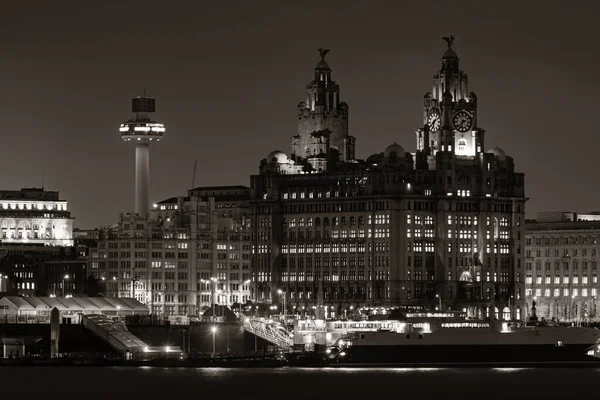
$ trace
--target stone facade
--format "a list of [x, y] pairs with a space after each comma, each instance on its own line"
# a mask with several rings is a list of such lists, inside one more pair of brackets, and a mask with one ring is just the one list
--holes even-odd
[[73, 246], [73, 220], [67, 208], [67, 201], [60, 199], [58, 192], [35, 188], [25, 188], [18, 191], [14, 190], [6, 190], [0, 191], [0, 239], [3, 245], [11, 245], [15, 244], [28, 245], [63, 246]]
[[315, 68], [314, 80], [307, 85], [306, 92], [306, 101], [298, 104], [298, 125], [297, 134], [291, 138], [291, 159], [297, 163], [305, 163], [305, 169], [311, 168], [316, 171], [323, 171], [339, 162], [349, 162], [355, 158], [355, 138], [348, 135], [348, 105], [340, 100], [340, 88], [331, 78], [332, 71], [324, 58], [328, 50], [320, 49], [322, 58]]
[[536, 313], [538, 317], [565, 322], [598, 322], [600, 317], [597, 313], [598, 303], [598, 274], [597, 265], [600, 248], [600, 215], [595, 214], [558, 213], [540, 213], [537, 220], [526, 222], [526, 287], [527, 307], [530, 312], [533, 301], [536, 301]]
[[[466, 74], [459, 69], [458, 56], [450, 47], [443, 57], [441, 70], [434, 75], [434, 92], [425, 94], [423, 126], [416, 131], [417, 151], [411, 154], [395, 143], [363, 160], [339, 158], [320, 169], [298, 157], [299, 147], [292, 146], [292, 158], [279, 151], [273, 152], [261, 162], [258, 175], [251, 176], [253, 264], [253, 300], [265, 303], [285, 304], [291, 309], [323, 312], [327, 315], [342, 315], [359, 307], [381, 307], [403, 305], [418, 307], [464, 309], [472, 316], [525, 318], [524, 273], [524, 214], [525, 210], [524, 175], [515, 171], [513, 159], [497, 148], [484, 152], [483, 130], [478, 127], [476, 96], [468, 91]], [[330, 81], [330, 68], [318, 63], [314, 79], [324, 76]], [[317, 132], [331, 129], [317, 118], [308, 130]], [[312, 83], [307, 90], [308, 108], [312, 109], [314, 91]], [[340, 93], [337, 84], [333, 93]]]

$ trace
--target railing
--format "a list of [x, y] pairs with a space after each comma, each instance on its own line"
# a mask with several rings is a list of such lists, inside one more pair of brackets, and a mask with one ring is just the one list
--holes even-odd
[[293, 333], [288, 331], [283, 325], [270, 320], [254, 318], [244, 318], [243, 322], [243, 326], [246, 331], [255, 335], [283, 349], [288, 350], [293, 346], [294, 342], [293, 337]]

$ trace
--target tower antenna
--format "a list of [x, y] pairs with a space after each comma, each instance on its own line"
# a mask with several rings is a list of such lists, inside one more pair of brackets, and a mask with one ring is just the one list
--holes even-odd
[[150, 205], [149, 198], [150, 162], [150, 157], [149, 148], [152, 143], [160, 142], [166, 130], [163, 124], [151, 119], [150, 115], [155, 112], [155, 99], [145, 96], [132, 99], [132, 111], [135, 115], [135, 119], [130, 119], [120, 125], [119, 131], [123, 141], [135, 144], [135, 214], [144, 217], [148, 217]]
[[192, 184], [191, 189], [194, 189], [195, 187], [196, 167], [197, 169], [197, 160], [195, 160], [193, 169]]

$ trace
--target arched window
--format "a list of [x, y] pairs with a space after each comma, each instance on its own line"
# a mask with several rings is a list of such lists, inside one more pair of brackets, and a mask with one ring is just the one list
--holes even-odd
[[461, 153], [466, 151], [466, 147], [467, 143], [466, 140], [462, 139], [461, 138], [458, 142], [457, 147], [457, 151]]
[[328, 217], [325, 217], [323, 220], [323, 226], [329, 226], [329, 221]]
[[320, 227], [321, 225], [321, 220], [318, 216], [316, 219], [315, 217], [315, 225], [316, 227]]

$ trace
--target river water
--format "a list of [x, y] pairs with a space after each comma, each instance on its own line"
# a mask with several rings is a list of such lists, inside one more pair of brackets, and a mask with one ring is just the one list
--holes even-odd
[[565, 399], [569, 396], [592, 398], [598, 395], [600, 387], [600, 369], [565, 369], [557, 368], [535, 369], [414, 369], [392, 368], [388, 369], [336, 368], [224, 369], [218, 368], [190, 369], [141, 367], [137, 368], [115, 367], [2, 367], [0, 371], [0, 393], [6, 399], [73, 399], [84, 400], [107, 399], [192, 399], [196, 400], [249, 399], [285, 400], [292, 399], [314, 400], [321, 399], [363, 399], [367, 400], [438, 399], [444, 400], [459, 399]]

